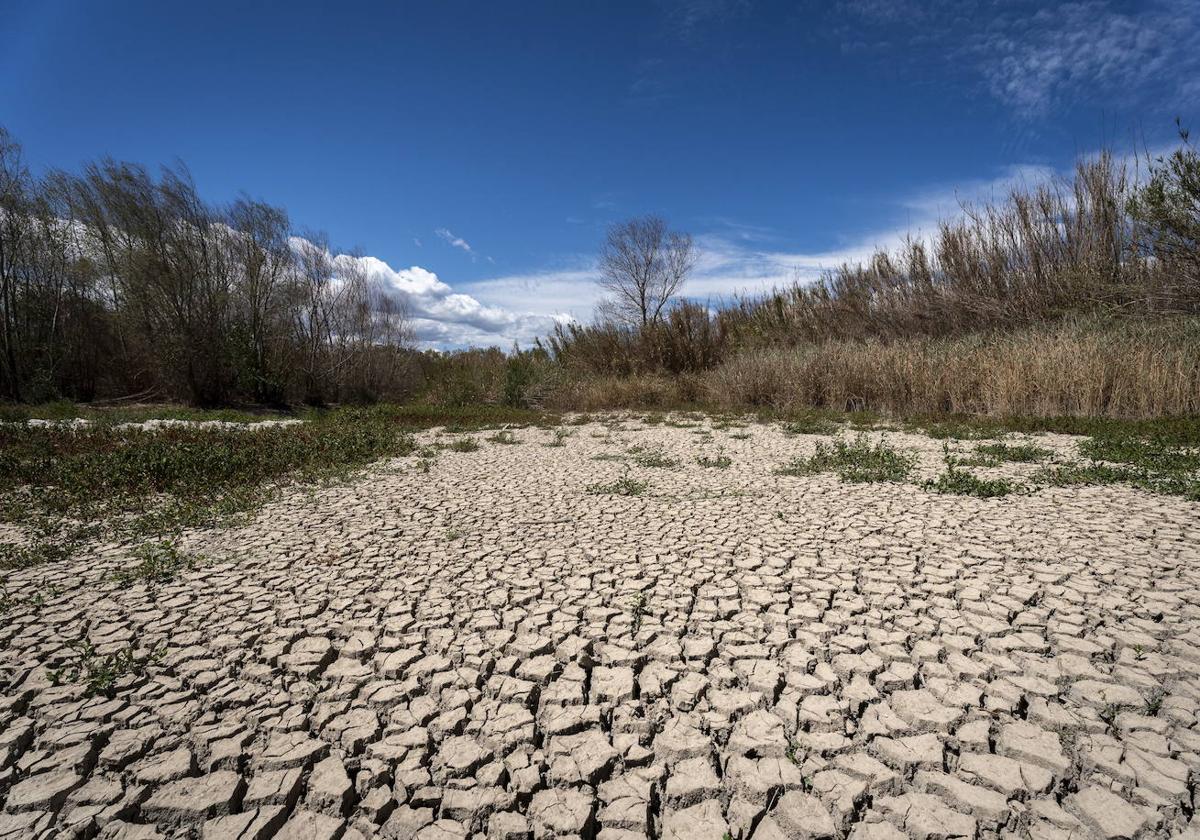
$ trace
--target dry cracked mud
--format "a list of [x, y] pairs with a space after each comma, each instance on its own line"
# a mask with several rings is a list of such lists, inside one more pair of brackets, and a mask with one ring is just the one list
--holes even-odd
[[[0, 641], [0, 837], [434, 838], [862, 838], [1032, 837], [1041, 839], [1200, 836], [1194, 814], [1200, 748], [1200, 504], [1121, 487], [1059, 488], [989, 499], [933, 494], [913, 484], [843, 484], [834, 476], [786, 477], [772, 470], [818, 441], [767, 426], [733, 429], [643, 427], [629, 419], [617, 428], [586, 424], [555, 448], [549, 430], [519, 429], [520, 445], [483, 444], [477, 452], [443, 451], [426, 472], [413, 457], [381, 463], [350, 485], [290, 490], [243, 527], [187, 533], [183, 545], [206, 559], [167, 583], [117, 583], [112, 572], [130, 563], [130, 547], [111, 544], [70, 562], [12, 573]], [[85, 637], [100, 655], [133, 649], [160, 654], [145, 670], [119, 677], [110, 698], [49, 676]], [[671, 470], [593, 458], [634, 445], [658, 447], [681, 462]], [[923, 477], [938, 472], [941, 443], [917, 435], [891, 434], [890, 443], [919, 451]], [[625, 470], [651, 483], [642, 497], [592, 495], [587, 485], [621, 478]], [[729, 469], [704, 469], [694, 459], [721, 446]], [[1067, 452], [1072, 439], [1042, 436], [1039, 444]]]

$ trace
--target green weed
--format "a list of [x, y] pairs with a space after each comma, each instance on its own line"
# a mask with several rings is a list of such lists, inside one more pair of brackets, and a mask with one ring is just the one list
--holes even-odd
[[137, 565], [114, 572], [114, 578], [125, 587], [144, 582], [151, 585], [169, 582], [181, 572], [193, 569], [197, 558], [180, 552], [175, 544], [168, 539], [140, 546], [133, 554], [138, 561]]
[[550, 447], [561, 447], [565, 446], [565, 440], [574, 435], [574, 431], [563, 428], [556, 428], [554, 431], [554, 436], [553, 440], [546, 443], [545, 446]]
[[712, 457], [704, 455], [697, 457], [696, 461], [701, 467], [713, 469], [727, 469], [732, 463], [732, 459], [726, 455], [720, 450], [717, 455]]
[[873, 446], [865, 433], [858, 435], [851, 443], [839, 438], [829, 444], [819, 441], [814, 455], [809, 458], [797, 458], [777, 469], [777, 475], [805, 476], [828, 472], [836, 472], [841, 480], [848, 483], [902, 481], [907, 478], [915, 464], [914, 456], [903, 453], [891, 447], [883, 440]]
[[620, 478], [608, 483], [599, 482], [587, 485], [586, 491], [592, 495], [639, 496], [644, 494], [650, 485], [647, 481], [632, 478], [627, 472]]
[[148, 665], [161, 661], [166, 652], [165, 646], [153, 649], [147, 654], [139, 658], [134, 648], [130, 647], [103, 655], [98, 654], [90, 641], [84, 639], [71, 644], [71, 648], [75, 653], [74, 657], [62, 666], [48, 671], [48, 677], [53, 685], [81, 682], [85, 685], [85, 694], [90, 697], [100, 695], [110, 697], [114, 695], [119, 682], [126, 676], [139, 676], [144, 673]]
[[975, 446], [975, 452], [979, 455], [999, 461], [1022, 463], [1033, 463], [1047, 459], [1053, 454], [1050, 450], [1030, 444], [1016, 444], [994, 443]]
[[644, 449], [640, 447], [633, 447], [628, 451], [634, 456], [634, 460], [637, 465], [648, 468], [672, 468], [678, 466], [679, 461], [658, 449]]

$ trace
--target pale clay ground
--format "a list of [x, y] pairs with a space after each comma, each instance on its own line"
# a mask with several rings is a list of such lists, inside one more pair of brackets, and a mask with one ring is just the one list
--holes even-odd
[[[190, 533], [183, 544], [208, 559], [169, 584], [121, 587], [110, 573], [130, 561], [127, 547], [10, 575], [11, 607], [0, 630], [0, 837], [422, 838], [742, 838], [1155, 837], [1200, 835], [1193, 812], [1200, 755], [1200, 504], [1118, 487], [1050, 489], [993, 500], [936, 495], [912, 485], [843, 485], [832, 475], [789, 479], [771, 471], [819, 440], [752, 424], [748, 440], [628, 420], [606, 440], [600, 423], [577, 428], [562, 448], [548, 448], [549, 430], [518, 429], [521, 445], [442, 453], [426, 474], [411, 456], [375, 466], [353, 485], [288, 491], [246, 527]], [[84, 635], [102, 652], [167, 645], [165, 659], [124, 683], [114, 699], [84, 699], [80, 685], [51, 686], [45, 673]], [[637, 445], [660, 446], [683, 461], [677, 469], [630, 469], [652, 482], [649, 496], [628, 498], [588, 495], [585, 485], [622, 476], [623, 465], [591, 457]], [[893, 432], [890, 442], [921, 451], [922, 477], [940, 470], [941, 442]], [[702, 469], [693, 459], [720, 446], [734, 461], [728, 470]], [[1037, 442], [1070, 453], [1073, 439], [1042, 435]]]

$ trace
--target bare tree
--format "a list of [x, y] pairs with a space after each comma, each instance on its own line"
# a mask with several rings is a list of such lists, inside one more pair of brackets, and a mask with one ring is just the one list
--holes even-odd
[[599, 284], [610, 296], [602, 305], [602, 311], [612, 318], [628, 325], [642, 327], [660, 322], [668, 305], [678, 293], [695, 264], [696, 254], [690, 234], [668, 230], [667, 223], [660, 217], [651, 215], [622, 222], [610, 227], [599, 260], [601, 276]]

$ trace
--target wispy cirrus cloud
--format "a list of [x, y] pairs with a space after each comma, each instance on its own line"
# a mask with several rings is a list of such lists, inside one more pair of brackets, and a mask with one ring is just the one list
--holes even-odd
[[452, 247], [459, 249], [469, 254], [474, 255], [474, 251], [470, 244], [464, 239], [454, 234], [449, 230], [445, 228], [439, 228], [434, 231], [436, 235]]
[[1025, 115], [1039, 115], [1052, 108], [1101, 92], [1122, 102], [1141, 96], [1151, 85], [1161, 89], [1156, 92], [1168, 96], [1179, 94], [1200, 68], [1200, 3], [1189, 0], [1149, 3], [1127, 12], [1101, 0], [1053, 5], [1029, 15], [1004, 15], [972, 42], [970, 49], [977, 59], [992, 94]]
[[1032, 119], [1085, 100], [1098, 100], [1113, 105], [1135, 104], [1174, 107], [1187, 104], [1200, 72], [1200, 0], [1151, 0], [1133, 5], [1112, 0], [1092, 0], [1047, 4], [1025, 0], [997, 3], [986, 0], [839, 0], [827, 24], [846, 52], [878, 52], [894, 62], [940, 62], [953, 72], [951, 78], [974, 78], [983, 90], [1024, 118]]

